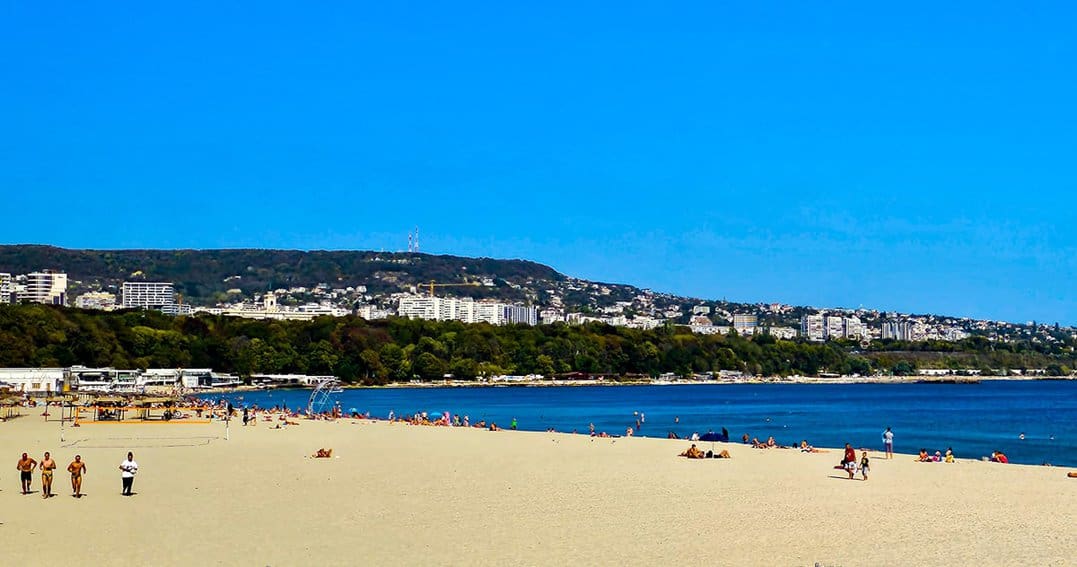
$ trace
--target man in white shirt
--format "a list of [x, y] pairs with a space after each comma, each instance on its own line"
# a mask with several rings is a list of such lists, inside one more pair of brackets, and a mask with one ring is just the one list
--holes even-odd
[[120, 466], [123, 487], [122, 494], [126, 496], [132, 495], [132, 487], [134, 478], [138, 470], [138, 465], [133, 458], [133, 453], [129, 452], [125, 461], [122, 462]]
[[884, 447], [887, 459], [893, 459], [893, 433], [890, 427], [887, 427], [883, 434]]

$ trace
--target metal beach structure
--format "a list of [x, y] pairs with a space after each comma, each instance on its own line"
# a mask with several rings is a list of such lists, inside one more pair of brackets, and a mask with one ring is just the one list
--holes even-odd
[[331, 395], [342, 391], [340, 387], [341, 383], [337, 378], [321, 378], [314, 384], [314, 388], [308, 400], [307, 411], [308, 416], [323, 411], [332, 407], [331, 399]]

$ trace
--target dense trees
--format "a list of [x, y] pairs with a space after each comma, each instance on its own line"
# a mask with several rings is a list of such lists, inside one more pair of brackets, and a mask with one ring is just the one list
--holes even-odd
[[765, 375], [816, 374], [824, 372], [865, 375], [879, 372], [909, 375], [922, 365], [945, 368], [1047, 368], [1059, 375], [1075, 367], [1071, 345], [1045, 349], [1040, 345], [967, 341], [956, 343], [881, 343], [861, 352], [858, 345], [778, 340], [768, 336], [694, 335], [685, 328], [669, 326], [648, 331], [603, 325], [499, 326], [399, 319], [368, 322], [357, 317], [319, 318], [312, 321], [261, 321], [209, 316], [172, 318], [152, 311], [95, 312], [38, 305], [0, 306], [0, 366], [37, 367], [81, 365], [129, 368], [168, 367], [207, 367], [242, 375], [289, 372], [336, 375], [348, 381], [370, 383], [439, 378], [447, 374], [463, 379], [500, 374], [540, 374], [548, 376], [573, 371], [619, 375], [687, 374], [732, 370]]

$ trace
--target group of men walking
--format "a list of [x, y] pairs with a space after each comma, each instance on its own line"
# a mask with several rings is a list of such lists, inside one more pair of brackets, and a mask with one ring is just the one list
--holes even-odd
[[[40, 462], [30, 457], [27, 453], [23, 453], [17, 464], [17, 469], [20, 474], [21, 490], [23, 495], [30, 494], [34, 470], [39, 469], [41, 473], [42, 491], [42, 498], [46, 499], [54, 496], [52, 489], [53, 477], [57, 464], [48, 451]], [[67, 470], [71, 475], [72, 497], [81, 498], [82, 479], [87, 472], [87, 467], [80, 455], [76, 455], [73, 462], [68, 465]], [[132, 495], [133, 480], [138, 470], [138, 464], [134, 461], [133, 453], [129, 452], [126, 459], [120, 465], [122, 484], [122, 494], [126, 496]]]

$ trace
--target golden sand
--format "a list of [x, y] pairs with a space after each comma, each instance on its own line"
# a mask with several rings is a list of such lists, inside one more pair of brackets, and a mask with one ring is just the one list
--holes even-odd
[[[0, 477], [0, 540], [5, 544], [0, 564], [45, 563], [160, 565], [372, 565], [395, 564], [481, 565], [1073, 565], [1077, 554], [1077, 480], [1066, 477], [1072, 469], [982, 463], [922, 464], [905, 455], [888, 462], [873, 452], [871, 479], [850, 481], [835, 466], [841, 453], [806, 454], [790, 450], [756, 450], [736, 444], [715, 444], [732, 452], [732, 459], [691, 461], [676, 457], [689, 443], [645, 438], [597, 439], [579, 435], [426, 427], [358, 421], [309, 422], [282, 430], [234, 425], [226, 442], [223, 425], [92, 425], [66, 431], [66, 442], [59, 442], [59, 424], [28, 416], [0, 424], [0, 454], [12, 461]], [[52, 499], [20, 495], [14, 463], [24, 450], [37, 459], [48, 449], [59, 464]], [[141, 467], [131, 498], [121, 497], [118, 465], [130, 449]], [[72, 499], [66, 466], [78, 452], [87, 462], [83, 499]], [[333, 459], [309, 458], [320, 447], [334, 448]]]

